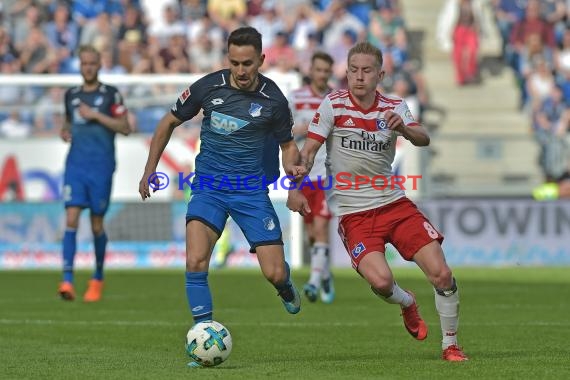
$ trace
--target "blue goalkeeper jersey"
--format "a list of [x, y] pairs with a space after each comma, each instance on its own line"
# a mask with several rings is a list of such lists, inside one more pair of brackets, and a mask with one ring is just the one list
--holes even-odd
[[65, 92], [65, 109], [66, 117], [70, 121], [72, 138], [71, 145], [66, 162], [66, 168], [71, 169], [76, 169], [86, 173], [97, 175], [111, 175], [115, 169], [115, 133], [98, 122], [86, 120], [79, 115], [79, 103], [84, 103], [104, 114], [113, 117], [124, 113], [125, 109], [121, 95], [115, 87], [102, 84], [94, 91], [84, 92], [81, 86], [73, 87]]
[[206, 75], [194, 83], [180, 95], [170, 112], [181, 121], [189, 120], [203, 110], [200, 152], [196, 158], [195, 171], [192, 186], [193, 192], [203, 190], [214, 190], [236, 192], [267, 191], [267, 186], [279, 173], [279, 144], [292, 140], [292, 130], [293, 121], [287, 100], [276, 84], [268, 78], [259, 73], [259, 85], [255, 91], [244, 91], [230, 86], [230, 71], [226, 69]]

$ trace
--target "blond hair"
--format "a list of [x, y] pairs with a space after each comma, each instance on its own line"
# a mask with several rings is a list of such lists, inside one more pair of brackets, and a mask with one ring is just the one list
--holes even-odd
[[94, 46], [90, 45], [81, 45], [78, 50], [78, 56], [81, 56], [82, 53], [93, 53], [97, 55], [98, 59], [100, 59], [100, 51], [95, 48]]
[[350, 49], [348, 55], [347, 59], [347, 63], [349, 62], [352, 56], [356, 54], [360, 54], [371, 55], [375, 57], [379, 68], [381, 68], [383, 63], [383, 56], [381, 50], [372, 44], [368, 42], [359, 42]]

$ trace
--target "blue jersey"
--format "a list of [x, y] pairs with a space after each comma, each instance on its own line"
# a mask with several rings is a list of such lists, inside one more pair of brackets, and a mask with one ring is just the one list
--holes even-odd
[[174, 116], [183, 121], [189, 120], [203, 110], [200, 152], [196, 158], [195, 171], [196, 176], [193, 180], [193, 191], [214, 190], [236, 192], [267, 191], [267, 187], [279, 172], [279, 150], [278, 145], [292, 140], [292, 130], [293, 121], [287, 100], [276, 84], [268, 78], [260, 74], [258, 88], [254, 91], [244, 91], [230, 86], [230, 71], [226, 69], [212, 73], [198, 80], [181, 94], [171, 111]]
[[96, 175], [111, 175], [115, 169], [115, 147], [114, 142], [115, 132], [97, 122], [86, 120], [79, 115], [79, 103], [84, 103], [102, 113], [109, 116], [114, 117], [123, 114], [125, 110], [122, 97], [116, 87], [101, 84], [97, 90], [87, 92], [82, 90], [82, 86], [73, 87], [65, 92], [65, 111], [67, 119], [71, 124], [71, 145], [66, 162], [66, 168], [80, 170]]

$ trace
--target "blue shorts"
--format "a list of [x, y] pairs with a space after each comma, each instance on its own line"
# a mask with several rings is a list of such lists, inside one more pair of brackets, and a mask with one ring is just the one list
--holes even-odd
[[210, 191], [206, 192], [193, 193], [188, 205], [186, 217], [186, 223], [192, 220], [198, 220], [214, 230], [219, 236], [224, 229], [228, 216], [232, 217], [244, 234], [250, 246], [250, 252], [255, 253], [256, 247], [267, 245], [283, 245], [280, 223], [267, 192], [237, 194]]
[[73, 168], [67, 168], [65, 172], [63, 198], [64, 196], [65, 207], [72, 207], [89, 208], [92, 214], [103, 216], [106, 212], [108, 208], [110, 200], [112, 185], [112, 171], [110, 174], [98, 176], [93, 173], [89, 173], [89, 170], [81, 170]]

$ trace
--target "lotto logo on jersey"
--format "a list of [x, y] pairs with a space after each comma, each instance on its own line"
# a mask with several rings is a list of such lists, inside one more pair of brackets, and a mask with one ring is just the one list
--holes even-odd
[[189, 98], [190, 94], [190, 89], [188, 88], [180, 95], [179, 99], [182, 105], [183, 104], [184, 104], [187, 99]]
[[377, 119], [376, 122], [376, 126], [378, 130], [383, 130], [387, 129], [387, 123], [385, 119]]
[[351, 254], [354, 258], [357, 258], [360, 254], [366, 250], [366, 249], [363, 243], [361, 242], [360, 242], [352, 249]]
[[220, 134], [228, 135], [248, 125], [249, 122], [221, 113], [213, 111], [211, 114], [210, 125], [214, 131]]

